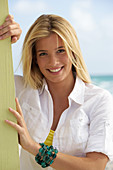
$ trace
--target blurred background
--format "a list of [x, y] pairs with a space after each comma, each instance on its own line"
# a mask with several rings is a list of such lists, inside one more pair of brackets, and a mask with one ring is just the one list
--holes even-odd
[[23, 41], [26, 33], [31, 25], [36, 19], [38, 17], [42, 14], [56, 14], [61, 16], [68, 20], [74, 27], [78, 37], [82, 52], [85, 61], [93, 82], [94, 83], [108, 90], [113, 94], [113, 0], [65, 0], [67, 1], [59, 0], [55, 1], [51, 0], [18, 0], [14, 1], [10, 0], [9, 3], [9, 10], [10, 14], [14, 15], [15, 20], [19, 23], [23, 31], [20, 39], [17, 43], [12, 45], [13, 57], [14, 70], [15, 74], [19, 74], [22, 75], [22, 68], [20, 67], [17, 69], [20, 60]]

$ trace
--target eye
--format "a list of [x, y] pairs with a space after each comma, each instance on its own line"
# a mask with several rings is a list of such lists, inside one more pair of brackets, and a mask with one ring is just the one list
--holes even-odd
[[38, 54], [40, 55], [38, 56], [44, 56], [49, 55], [47, 53], [43, 52]]
[[65, 53], [65, 49], [60, 49], [56, 51], [58, 52], [56, 53]]

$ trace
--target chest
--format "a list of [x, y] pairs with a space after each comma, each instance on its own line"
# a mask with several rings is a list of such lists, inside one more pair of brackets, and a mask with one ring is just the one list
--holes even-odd
[[51, 129], [55, 131], [57, 127], [61, 116], [65, 110], [69, 107], [68, 100], [62, 100], [60, 101], [59, 101], [55, 103], [54, 102], [53, 109], [53, 121]]
[[[49, 110], [49, 112], [47, 112], [48, 118], [47, 120], [43, 111], [33, 110], [35, 109], [28, 106], [30, 105], [24, 105], [23, 110], [23, 112], [25, 119], [26, 124], [28, 128], [30, 134], [32, 138], [38, 142], [44, 142], [46, 139], [50, 130], [51, 126], [52, 125], [52, 128], [54, 131], [57, 126], [57, 128], [54, 135], [53, 142], [53, 146], [57, 147], [59, 151], [65, 153], [79, 156], [80, 155], [83, 153], [87, 143], [89, 127], [89, 121], [87, 116], [85, 112], [81, 109], [75, 109], [73, 110], [69, 107], [62, 112], [62, 109], [57, 109], [58, 113], [53, 116], [53, 124], [52, 124], [51, 123], [51, 117], [49, 117], [49, 115], [51, 116], [52, 114], [52, 110]], [[60, 110], [61, 112], [61, 114], [59, 114]], [[60, 117], [60, 122], [59, 120]], [[68, 149], [67, 147], [68, 144]], [[34, 118], [35, 116], [35, 120]]]

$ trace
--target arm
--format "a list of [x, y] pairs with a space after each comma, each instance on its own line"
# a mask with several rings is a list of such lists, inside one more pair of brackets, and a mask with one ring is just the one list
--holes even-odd
[[92, 153], [88, 153], [87, 152], [86, 157], [77, 157], [69, 155], [64, 154], [62, 153], [58, 153], [58, 155], [55, 161], [52, 165], [53, 168], [60, 170], [70, 170], [68, 169], [73, 170], [104, 170], [107, 162], [108, 161], [108, 157], [105, 155], [101, 153], [93, 152]]
[[[108, 157], [105, 155], [104, 154], [95, 152], [89, 153], [86, 154], [86, 157], [77, 157], [69, 155], [64, 154], [59, 152], [57, 155], [57, 157], [54, 162], [51, 166], [56, 169], [61, 170], [81, 170], [104, 170], [107, 162], [108, 161]], [[17, 111], [13, 110], [14, 109], [9, 108], [9, 110], [17, 119], [18, 124], [15, 124], [15, 123], [8, 120], [6, 120], [6, 124], [7, 123], [17, 130], [19, 134], [19, 141], [21, 145], [23, 148], [24, 149], [29, 152], [35, 156], [36, 156], [39, 151], [40, 147], [40, 145], [34, 141], [32, 139], [30, 136], [25, 123], [23, 116], [22, 111], [19, 104], [17, 98], [16, 101], [16, 105]]]
[[19, 24], [14, 21], [14, 17], [12, 15], [8, 15], [5, 20], [5, 21], [0, 27], [0, 40], [3, 40], [9, 37], [11, 37], [11, 43], [13, 43], [17, 42], [18, 38], [19, 39], [22, 32], [21, 28], [20, 28]]

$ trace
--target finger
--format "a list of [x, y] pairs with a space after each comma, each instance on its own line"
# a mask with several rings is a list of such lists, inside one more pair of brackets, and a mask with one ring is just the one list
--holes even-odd
[[8, 32], [2, 35], [0, 35], [0, 40], [3, 40], [7, 38], [11, 37], [11, 32]]
[[17, 113], [18, 111], [19, 113], [23, 118], [23, 115], [21, 107], [19, 103], [18, 98], [15, 98], [16, 106]]
[[17, 42], [18, 38], [16, 36], [12, 36], [11, 38], [11, 42], [12, 44], [16, 42]]
[[2, 29], [8, 26], [8, 25], [15, 24], [17, 23], [12, 19], [10, 20], [8, 20], [3, 23], [0, 27], [0, 29]]
[[5, 21], [6, 19], [6, 21], [10, 19], [14, 19], [14, 16], [10, 14], [6, 17]]
[[21, 32], [21, 30], [15, 29], [16, 30], [11, 30], [2, 35], [0, 35], [0, 40], [3, 40], [9, 37], [13, 36], [17, 37], [17, 41], [19, 39]]
[[[17, 25], [13, 24], [15, 25], [9, 25], [6, 27], [4, 27], [4, 28], [0, 30], [0, 35], [2, 35], [8, 32], [11, 32], [13, 34], [14, 29], [15, 30], [18, 29]], [[12, 30], [12, 31], [11, 31], [11, 30]]]
[[2, 35], [1, 37], [0, 35], [0, 40], [3, 40], [10, 37], [10, 32], [6, 32], [8, 33]]
[[9, 108], [9, 111], [16, 117], [18, 124], [22, 127], [24, 127], [23, 119], [21, 115], [16, 111], [11, 108]]
[[16, 130], [20, 135], [22, 131], [22, 128], [17, 124], [11, 121], [7, 120], [5, 120], [5, 122], [15, 129], [16, 129]]

